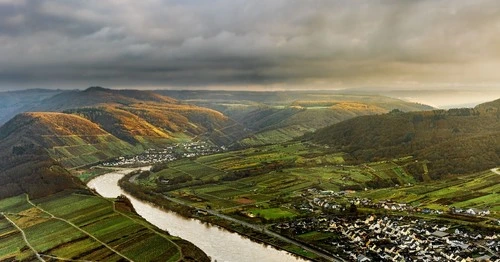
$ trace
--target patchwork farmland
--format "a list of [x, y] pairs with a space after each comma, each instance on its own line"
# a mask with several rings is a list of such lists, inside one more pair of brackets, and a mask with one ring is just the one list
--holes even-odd
[[96, 196], [79, 194], [75, 192], [64, 192], [34, 201], [30, 201], [25, 194], [0, 201], [0, 242], [4, 243], [0, 246], [0, 260], [33, 260], [38, 256], [45, 260], [78, 260], [121, 261], [125, 260], [142, 261], [162, 260], [177, 261], [183, 257], [181, 249], [175, 242], [176, 238], [170, 236], [141, 220], [133, 213], [126, 210], [117, 211], [116, 203]]

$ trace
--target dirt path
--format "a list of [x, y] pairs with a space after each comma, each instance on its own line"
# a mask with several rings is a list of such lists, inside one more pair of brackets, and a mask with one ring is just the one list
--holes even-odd
[[1, 214], [19, 231], [21, 232], [23, 239], [28, 247], [33, 251], [37, 258], [37, 259], [41, 261], [45, 261], [29, 242], [23, 229], [22, 229], [14, 222], [7, 216], [2, 212]]
[[[59, 220], [64, 222], [72, 226], [73, 227], [99, 243], [123, 258], [128, 261], [133, 261], [133, 260], [127, 257], [104, 242], [98, 239], [94, 236], [88, 232], [82, 229], [73, 223], [65, 219], [55, 216], [51, 213], [47, 211], [36, 205], [30, 201], [28, 195], [26, 195], [27, 202], [34, 207], [46, 214], [50, 216], [51, 218]], [[41, 257], [39, 258], [43, 260]]]
[[500, 175], [500, 168], [493, 168], [489, 170], [492, 171], [492, 172], [497, 174]]

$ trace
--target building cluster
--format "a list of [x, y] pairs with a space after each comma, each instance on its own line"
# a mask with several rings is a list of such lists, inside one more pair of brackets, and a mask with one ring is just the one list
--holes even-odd
[[452, 207], [450, 211], [455, 214], [460, 214], [474, 216], [485, 216], [490, 215], [490, 211], [487, 209], [483, 210], [475, 208], [466, 208], [464, 209]]
[[[326, 210], [337, 210], [342, 211], [346, 209], [346, 204], [354, 204], [357, 206], [365, 207], [375, 209], [381, 209], [389, 211], [430, 214], [439, 215], [445, 212], [442, 210], [415, 206], [405, 203], [396, 202], [391, 200], [387, 200], [373, 201], [367, 198], [349, 197], [354, 191], [347, 190], [338, 192], [330, 191], [322, 191], [315, 189], [310, 189], [302, 196], [308, 201], [297, 209], [312, 211], [315, 209]], [[456, 214], [472, 216], [486, 216], [490, 215], [490, 211], [488, 209], [466, 208], [458, 208], [450, 207], [449, 212]]]
[[404, 217], [383, 217], [379, 218], [372, 216], [351, 220], [332, 216], [318, 218], [310, 218], [276, 225], [276, 230], [287, 231], [293, 235], [298, 235], [314, 231], [334, 233], [335, 237], [326, 239], [324, 244], [331, 245], [331, 250], [351, 261], [472, 261], [476, 260], [495, 261], [499, 258], [496, 255], [500, 252], [500, 236], [499, 232], [477, 233], [459, 228], [419, 219], [412, 219]]
[[197, 142], [182, 143], [158, 149], [156, 148], [146, 149], [143, 153], [131, 156], [123, 156], [113, 160], [103, 163], [102, 166], [120, 166], [143, 165], [149, 165], [177, 160], [177, 159], [194, 157], [202, 155], [206, 155], [224, 151], [227, 148], [215, 146], [203, 141], [195, 141]]

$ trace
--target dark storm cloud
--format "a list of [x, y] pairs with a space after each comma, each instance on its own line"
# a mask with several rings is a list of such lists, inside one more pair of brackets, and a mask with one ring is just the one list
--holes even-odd
[[310, 0], [284, 1], [275, 0], [265, 1], [224, 0], [216, 1], [136, 1], [132, 0], [44, 1], [0, 0], [0, 84], [4, 89], [18, 86], [71, 87], [83, 87], [93, 84], [112, 86], [254, 86], [273, 85], [285, 87], [324, 87], [429, 85], [437, 83], [454, 84], [497, 84], [500, 78], [497, 72], [500, 65], [500, 3], [495, 0], [350, 1], [314, 1]]

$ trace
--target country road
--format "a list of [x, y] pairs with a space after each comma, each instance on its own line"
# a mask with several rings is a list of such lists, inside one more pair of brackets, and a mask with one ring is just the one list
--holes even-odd
[[[199, 209], [205, 211], [210, 214], [226, 220], [252, 229], [259, 232], [263, 233], [280, 240], [297, 246], [305, 250], [315, 254], [329, 261], [346, 261], [341, 258], [327, 253], [320, 250], [315, 249], [305, 246], [305, 245], [287, 237], [274, 232], [267, 229], [265, 226], [252, 224], [220, 213], [214, 210], [206, 209]], [[180, 200], [163, 195], [164, 198], [168, 200], [185, 206], [190, 206]]]
[[492, 172], [497, 174], [500, 175], [500, 168], [493, 168], [489, 170], [492, 171]]

